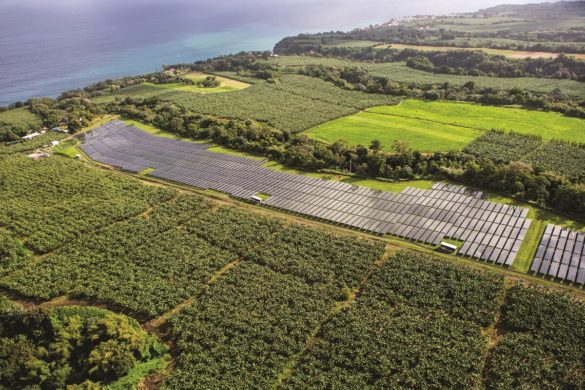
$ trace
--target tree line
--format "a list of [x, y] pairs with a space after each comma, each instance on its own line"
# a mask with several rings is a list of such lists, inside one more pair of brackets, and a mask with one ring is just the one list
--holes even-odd
[[[416, 26], [403, 25], [388, 25], [372, 26], [347, 32], [335, 31], [313, 34], [301, 34], [297, 36], [285, 37], [275, 45], [274, 52], [281, 54], [299, 54], [308, 50], [316, 50], [320, 47], [339, 42], [355, 40], [371, 41], [390, 44], [395, 43], [417, 45], [488, 48], [512, 50], [539, 51], [558, 53], [577, 54], [585, 53], [585, 49], [582, 44], [585, 40], [585, 29], [572, 28], [565, 31], [512, 31], [504, 30], [480, 32], [466, 32], [441, 28], [421, 29]], [[457, 20], [441, 19], [441, 25], [457, 24]], [[481, 44], [475, 43], [473, 39], [481, 39]]]
[[501, 90], [491, 87], [478, 88], [472, 80], [460, 86], [454, 85], [447, 82], [435, 84], [425, 84], [409, 83], [392, 81], [387, 77], [371, 75], [368, 71], [358, 66], [339, 67], [335, 66], [311, 65], [299, 69], [298, 73], [303, 75], [320, 78], [333, 83], [342, 88], [358, 90], [371, 93], [378, 93], [390, 95], [425, 99], [430, 100], [441, 100], [464, 101], [492, 105], [519, 105], [525, 108], [559, 112], [569, 116], [585, 118], [585, 102], [566, 94], [558, 88], [548, 93], [538, 93], [516, 88]]

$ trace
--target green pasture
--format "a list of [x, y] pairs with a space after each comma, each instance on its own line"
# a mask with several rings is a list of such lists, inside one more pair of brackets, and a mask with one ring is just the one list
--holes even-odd
[[519, 108], [486, 106], [466, 103], [435, 101], [431, 102], [413, 99], [409, 99], [396, 106], [385, 106], [370, 108], [367, 112], [403, 118], [413, 118], [429, 124], [443, 124], [447, 126], [457, 126], [480, 130], [501, 129], [526, 134], [540, 135], [544, 139], [562, 139], [568, 141], [585, 142], [585, 121], [577, 118], [568, 117], [558, 113], [523, 109]]
[[474, 129], [412, 118], [386, 114], [373, 111], [387, 106], [365, 110], [356, 114], [331, 121], [312, 128], [304, 132], [308, 136], [331, 143], [341, 139], [345, 140], [351, 145], [360, 145], [369, 146], [372, 140], [377, 139], [381, 141], [384, 150], [390, 150], [394, 141], [407, 141], [412, 149], [429, 152], [434, 151], [460, 150], [467, 144], [480, 135], [481, 131]]

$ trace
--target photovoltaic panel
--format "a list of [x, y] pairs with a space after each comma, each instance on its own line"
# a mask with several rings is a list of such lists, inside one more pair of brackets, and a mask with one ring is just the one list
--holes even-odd
[[585, 267], [585, 252], [581, 241], [579, 241], [579, 236], [583, 233], [569, 230], [553, 224], [549, 224], [546, 228], [534, 257], [533, 263], [530, 269], [532, 272], [572, 283], [584, 284], [585, 279], [579, 277], [579, 270]]
[[[203, 188], [225, 192], [235, 197], [246, 199], [257, 193], [265, 193], [271, 196], [262, 203], [270, 206], [381, 234], [389, 233], [436, 245], [447, 236], [456, 240], [472, 240], [470, 244], [462, 246], [460, 254], [492, 261], [499, 258], [501, 249], [507, 246], [503, 263], [510, 265], [510, 255], [519, 248], [530, 222], [525, 218], [528, 210], [486, 201], [483, 193], [459, 186], [443, 183], [435, 183], [429, 191], [407, 187], [401, 193], [395, 194], [352, 185], [275, 171], [262, 167], [264, 161], [207, 151], [208, 145], [158, 137], [144, 132], [132, 126], [126, 126], [122, 121], [113, 121], [83, 135], [82, 149], [93, 159], [130, 171], [139, 172], [147, 168], [155, 169], [150, 175]], [[570, 265], [577, 269], [575, 278], [579, 279], [579, 267]]]

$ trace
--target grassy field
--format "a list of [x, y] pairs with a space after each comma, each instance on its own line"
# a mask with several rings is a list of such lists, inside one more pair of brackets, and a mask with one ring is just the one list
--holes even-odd
[[485, 106], [466, 103], [442, 102], [429, 102], [413, 99], [403, 100], [400, 105], [392, 106], [375, 107], [367, 110], [368, 112], [403, 118], [414, 118], [430, 124], [443, 124], [481, 130], [499, 129], [510, 130], [524, 134], [537, 134], [548, 140], [557, 139], [579, 142], [585, 142], [585, 120], [567, 117], [557, 113], [536, 111], [516, 108]]
[[[442, 102], [430, 102], [408, 98], [399, 105], [373, 107], [359, 113], [330, 121], [307, 130], [303, 134], [330, 143], [343, 139], [351, 145], [369, 146], [373, 139], [380, 140], [384, 150], [391, 150], [394, 140], [407, 141], [411, 148], [424, 152], [460, 150], [486, 131], [495, 128], [519, 133], [540, 135], [545, 140], [563, 140], [573, 142], [585, 143], [585, 120], [567, 117], [557, 113], [536, 111], [515, 108], [486, 106], [466, 103]], [[570, 173], [580, 176], [579, 158], [570, 159], [571, 154], [567, 153], [548, 160], [555, 164], [536, 164], [547, 169], [572, 177]], [[570, 172], [566, 172], [566, 167], [578, 167]], [[577, 153], [582, 149], [574, 148]], [[523, 160], [527, 155], [518, 158]], [[537, 150], [536, 155], [541, 156]], [[570, 145], [565, 146], [570, 149]]]
[[0, 124], [4, 124], [16, 126], [21, 126], [27, 128], [32, 128], [40, 126], [41, 122], [39, 118], [25, 108], [19, 108], [1, 112], [0, 113]]
[[164, 131], [155, 127], [151, 125], [140, 122], [135, 120], [123, 119], [123, 122], [130, 126], [131, 125], [136, 127], [148, 133], [158, 136], [166, 138], [175, 139], [181, 139], [188, 142], [194, 142], [193, 140], [186, 138], [181, 137], [177, 135]]
[[192, 93], [205, 94], [209, 94], [226, 92], [230, 92], [238, 90], [234, 88], [226, 86], [212, 87], [201, 87], [197, 85], [191, 85], [180, 83], [174, 83], [158, 84], [147, 82], [144, 83], [144, 85], [162, 89], [187, 92]]
[[[147, 82], [142, 84], [147, 86], [165, 89], [188, 92], [205, 94], [210, 93], [216, 93], [238, 91], [249, 87], [250, 84], [240, 81], [221, 76], [215, 76], [220, 83], [219, 87], [203, 87], [196, 85], [190, 85], [179, 83], [156, 84]], [[197, 82], [205, 80], [210, 75], [200, 72], [192, 72], [182, 76], [186, 78]]]
[[[558, 57], [559, 53], [515, 50], [495, 49], [491, 48], [471, 47], [468, 48], [464, 47], [442, 46], [407, 45], [403, 44], [387, 44], [376, 46], [376, 48], [386, 48], [390, 47], [394, 49], [414, 49], [424, 51], [450, 51], [457, 50], [478, 51], [482, 51], [488, 54], [495, 55], [501, 55], [513, 58], [554, 58]], [[580, 59], [585, 59], [585, 54], [571, 54], [570, 56]]]
[[[208, 94], [212, 95], [223, 92], [236, 92], [247, 88], [252, 84], [220, 75], [216, 76], [221, 83], [219, 87], [211, 88], [200, 87], [196, 85], [190, 85], [179, 83], [158, 84], [147, 82], [125, 88], [110, 94], [103, 95], [93, 98], [93, 101], [97, 103], [104, 103], [112, 101], [117, 97], [130, 97], [138, 99], [144, 99], [156, 96], [162, 98], [168, 95], [185, 94], [193, 94], [194, 98]], [[208, 74], [193, 72], [184, 76], [198, 81], [204, 79]]]
[[380, 140], [385, 150], [390, 150], [394, 141], [399, 140], [408, 142], [411, 148], [421, 151], [438, 151], [459, 150], [482, 133], [478, 130], [412, 118], [386, 114], [383, 110], [388, 107], [374, 107], [374, 108], [346, 117], [334, 120], [315, 127], [304, 132], [308, 136], [331, 143], [341, 139], [347, 140], [348, 144], [369, 146], [373, 139]]
[[[214, 76], [220, 84], [218, 87], [204, 87], [196, 85], [190, 85], [182, 83], [174, 83], [158, 84], [146, 82], [141, 85], [163, 89], [203, 94], [214, 93], [230, 92], [242, 90], [250, 87], [250, 84], [240, 81], [221, 76]], [[206, 80], [204, 79], [210, 75], [202, 72], [191, 72], [182, 76], [196, 82]]]
[[236, 150], [230, 149], [217, 145], [210, 143], [211, 146], [207, 149], [208, 151], [212, 152], [232, 155], [241, 157], [245, 157], [254, 159], [259, 160], [264, 160], [265, 158], [264, 157], [255, 155], [250, 153], [242, 152]]
[[73, 140], [68, 140], [63, 142], [57, 146], [53, 147], [53, 149], [54, 153], [63, 155], [71, 158], [75, 158], [79, 153], [79, 152], [77, 148], [77, 142]]
[[[244, 89], [250, 86], [250, 84], [237, 80], [229, 78], [222, 76], [215, 76], [216, 80], [220, 82], [219, 88], [225, 88], [231, 90], [239, 90]], [[182, 76], [195, 81], [202, 81], [206, 79], [210, 75], [202, 72], [191, 72]]]

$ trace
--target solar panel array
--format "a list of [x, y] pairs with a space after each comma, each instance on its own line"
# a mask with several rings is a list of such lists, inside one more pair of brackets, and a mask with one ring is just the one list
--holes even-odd
[[585, 233], [572, 231], [549, 223], [546, 228], [535, 256], [531, 269], [532, 272], [553, 277], [570, 282], [585, 284], [585, 248], [584, 250]]
[[342, 183], [275, 171], [262, 167], [264, 161], [207, 151], [207, 145], [153, 136], [120, 121], [113, 121], [86, 134], [81, 147], [93, 159], [131, 171], [139, 172], [147, 168], [154, 168], [150, 175], [206, 189], [218, 190], [239, 198], [248, 199], [259, 192], [271, 195], [262, 204], [380, 234], [390, 234], [437, 246], [445, 237], [465, 241], [458, 254], [511, 266], [531, 221], [526, 219], [527, 209], [485, 201], [483, 193], [452, 185], [437, 182], [430, 190], [408, 188], [397, 194]]

